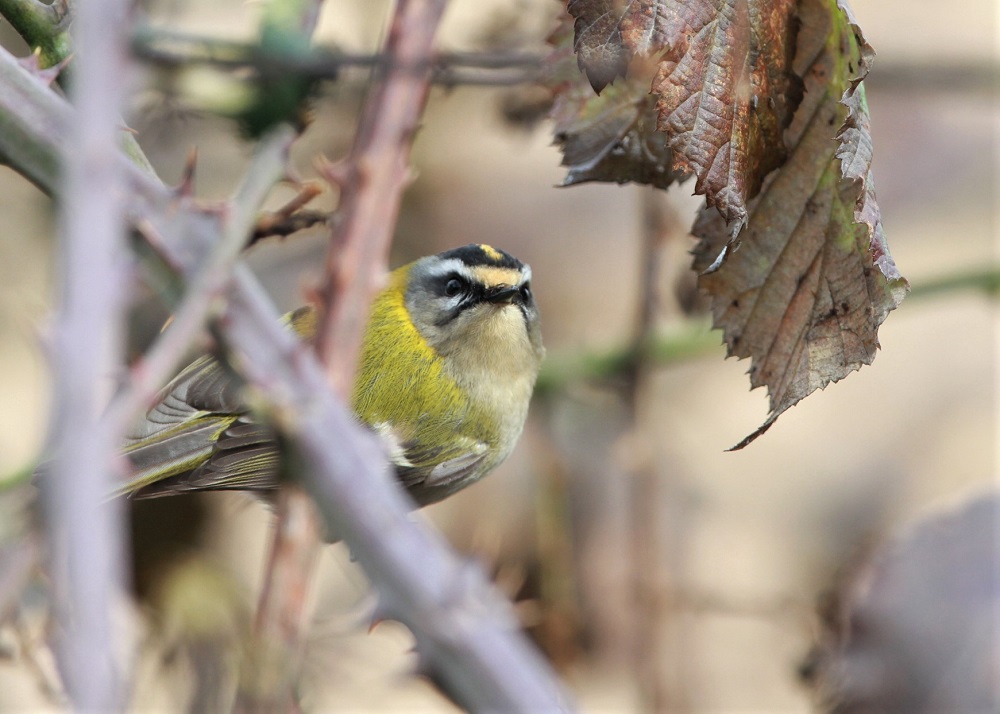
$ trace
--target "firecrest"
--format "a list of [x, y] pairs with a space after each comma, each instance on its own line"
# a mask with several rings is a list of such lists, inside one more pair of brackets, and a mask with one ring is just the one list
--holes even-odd
[[[436, 502], [481, 479], [508, 456], [522, 431], [536, 377], [544, 354], [538, 309], [532, 292], [530, 267], [503, 251], [488, 245], [470, 245], [417, 260], [390, 273], [387, 287], [376, 297], [364, 337], [352, 400], [354, 414], [382, 438], [398, 478], [420, 506]], [[157, 403], [128, 437], [124, 450], [133, 467], [132, 479], [120, 490], [138, 498], [190, 491], [231, 489], [263, 491], [276, 487], [280, 455], [275, 433], [248, 409], [239, 380], [214, 358], [205, 356], [188, 366], [164, 388]], [[289, 327], [305, 340], [316, 332], [316, 312], [305, 306], [286, 316]]]

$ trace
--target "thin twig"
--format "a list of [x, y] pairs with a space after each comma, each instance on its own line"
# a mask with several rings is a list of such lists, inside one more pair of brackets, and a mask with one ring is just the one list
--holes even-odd
[[670, 624], [671, 545], [663, 535], [676, 524], [664, 524], [664, 504], [668, 503], [666, 476], [660, 473], [647, 449], [650, 442], [644, 411], [643, 395], [648, 393], [651, 365], [646, 348], [652, 337], [660, 301], [659, 288], [662, 245], [670, 232], [661, 192], [648, 189], [642, 192], [643, 236], [638, 313], [635, 337], [635, 360], [624, 391], [625, 402], [629, 412], [630, 432], [627, 436], [638, 448], [632, 449], [639, 454], [629, 466], [632, 581], [634, 642], [633, 661], [644, 708], [649, 711], [662, 712], [684, 707], [686, 703], [681, 683], [669, 675], [665, 667], [670, 650], [667, 629]]
[[326, 261], [325, 283], [319, 291], [324, 301], [315, 342], [321, 359], [328, 367], [331, 385], [343, 398], [349, 397], [371, 300], [383, 282], [387, 269], [388, 255], [405, 185], [409, 179], [408, 158], [429, 88], [429, 70], [421, 74], [402, 69], [424, 63], [432, 56], [434, 35], [445, 4], [444, 0], [402, 0], [397, 6], [386, 45], [387, 64], [363, 106], [355, 141], [344, 166], [327, 168], [326, 175], [341, 191], [340, 205]]
[[74, 122], [65, 128], [67, 151], [63, 157], [64, 187], [61, 215], [62, 302], [54, 325], [54, 407], [49, 439], [52, 467], [41, 481], [53, 554], [53, 582], [59, 626], [55, 647], [63, 679], [76, 708], [81, 711], [119, 711], [126, 692], [122, 676], [126, 663], [115, 659], [126, 643], [112, 608], [124, 597], [124, 509], [121, 501], [106, 503], [122, 436], [97, 418], [104, 407], [109, 379], [123, 362], [125, 225], [123, 199], [126, 187], [120, 163], [112, 159], [119, 151], [119, 114], [126, 78], [127, 1], [84, 2], [73, 26], [81, 52], [72, 89], [77, 110]]
[[265, 582], [259, 597], [254, 625], [254, 646], [245, 671], [241, 672], [236, 712], [294, 711], [296, 707], [295, 694], [303, 650], [304, 626], [307, 619], [307, 596], [322, 542], [322, 522], [311, 499], [298, 484], [283, 484], [278, 493], [274, 531], [266, 568]]
[[[324, 299], [316, 345], [327, 366], [330, 382], [342, 399], [348, 400], [369, 303], [385, 271], [389, 247], [404, 184], [410, 144], [427, 95], [427, 77], [390, 67], [375, 83], [362, 110], [355, 140], [342, 177], [337, 179], [341, 197], [326, 264], [326, 282], [320, 292]], [[278, 664], [297, 661], [302, 641], [303, 609], [300, 594], [306, 587], [316, 555], [318, 538], [285, 538], [290, 523], [315, 522], [314, 508], [304, 493], [294, 486], [285, 486], [279, 503], [278, 524], [258, 611], [256, 634], [267, 657], [265, 664], [272, 677], [254, 675], [259, 684], [262, 678], [268, 687], [241, 691], [241, 708], [261, 711], [289, 705], [294, 668]], [[434, 33], [444, 4], [443, 0], [404, 0], [397, 5], [385, 52], [391, 63], [427, 61], [431, 54]], [[312, 530], [319, 534], [318, 523]]]
[[285, 236], [327, 222], [330, 217], [330, 213], [302, 208], [322, 193], [321, 183], [317, 181], [308, 181], [301, 184], [295, 197], [279, 209], [263, 213], [258, 216], [249, 244], [274, 236]]
[[182, 302], [174, 312], [170, 325], [148, 351], [131, 369], [129, 383], [112, 404], [105, 419], [117, 433], [125, 433], [152, 404], [163, 385], [177, 370], [214, 311], [218, 310], [230, 279], [231, 268], [246, 245], [260, 206], [275, 183], [285, 175], [289, 148], [296, 134], [288, 125], [280, 125], [262, 139], [240, 187], [220, 218], [221, 237], [209, 249], [190, 279]]
[[[176, 68], [197, 65], [216, 67], [223, 70], [250, 69], [287, 72], [311, 79], [337, 79], [346, 70], [358, 69], [365, 70], [383, 66], [387, 59], [381, 54], [349, 53], [330, 48], [316, 47], [307, 55], [262, 54], [258, 45], [193, 35], [159, 28], [144, 28], [135, 34], [132, 47], [138, 58], [164, 68]], [[1000, 64], [987, 62], [906, 62], [881, 59], [865, 84], [882, 92], [982, 93], [992, 91], [1000, 82]], [[432, 82], [446, 84], [509, 85], [538, 80], [545, 58], [545, 53], [520, 51], [488, 52], [446, 52], [434, 57]], [[4, 2], [20, 2], [24, 0], [0, 0]], [[423, 66], [415, 66], [414, 70], [423, 71]]]
[[[385, 271], [388, 250], [407, 173], [408, 153], [428, 88], [428, 79], [393, 67], [430, 56], [435, 28], [443, 8], [443, 1], [405, 0], [399, 3], [389, 34], [386, 55], [391, 59], [384, 77], [378, 79], [362, 111], [358, 132], [342, 176], [334, 177], [343, 191], [327, 262], [327, 281], [320, 293], [325, 299], [317, 342], [318, 353], [326, 360], [328, 381], [345, 402], [349, 396], [368, 305]], [[267, 583], [262, 594], [258, 632], [270, 643], [283, 642], [287, 660], [301, 639], [301, 600], [288, 587], [302, 582], [312, 562], [308, 539], [286, 545], [276, 539]], [[496, 701], [494, 697], [511, 696], [505, 691], [496, 692], [492, 681], [483, 682], [484, 691], [464, 692], [466, 675], [457, 676], [436, 659], [434, 639], [429, 637], [423, 649], [429, 660], [446, 675], [459, 697], [471, 702]], [[308, 507], [295, 491], [284, 491], [281, 521], [308, 521]], [[317, 454], [306, 434], [320, 435], [298, 425], [294, 428], [304, 459], [328, 463], [329, 455]], [[326, 509], [328, 527], [352, 542], [350, 534], [339, 531], [345, 526], [343, 517]], [[432, 617], [414, 632], [423, 633], [439, 624]], [[384, 458], [369, 451], [370, 464], [379, 463], [384, 475]], [[407, 499], [395, 492], [392, 496], [407, 510]], [[366, 531], [361, 542], [378, 534]], [[239, 321], [231, 318], [230, 325], [235, 329]], [[259, 695], [256, 703], [268, 701]]]
[[[276, 524], [272, 533], [271, 548], [266, 562], [264, 580], [259, 596], [253, 632], [253, 649], [246, 668], [241, 673], [235, 710], [241, 712], [294, 711], [297, 707], [295, 693], [303, 647], [305, 627], [308, 617], [306, 600], [321, 547], [322, 524], [315, 506], [298, 483], [282, 483], [277, 501]], [[321, 4], [319, 0], [271, 0], [264, 8], [260, 32], [262, 44], [266, 37], [282, 36], [292, 46], [307, 47], [314, 31]], [[279, 212], [291, 213], [319, 193], [319, 188], [307, 186]]]
[[[226, 70], [234, 69], [292, 73], [306, 79], [337, 79], [347, 70], [358, 69], [363, 70], [384, 69], [390, 61], [385, 55], [348, 53], [328, 48], [316, 47], [308, 54], [263, 53], [258, 45], [195, 36], [156, 28], [144, 30], [136, 36], [132, 46], [137, 57], [158, 66], [172, 68], [200, 65]], [[446, 84], [516, 84], [536, 79], [544, 58], [541, 54], [529, 52], [450, 52], [422, 58], [405, 66], [398, 63], [396, 69], [419, 75], [431, 72], [431, 82]]]
[[331, 212], [304, 209], [289, 215], [266, 214], [261, 216], [250, 239], [250, 244], [272, 237], [286, 237], [298, 232], [321, 225], [326, 224], [331, 219]]

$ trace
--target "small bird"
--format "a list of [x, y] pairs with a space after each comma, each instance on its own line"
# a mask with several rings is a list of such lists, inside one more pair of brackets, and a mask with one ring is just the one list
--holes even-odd
[[[436, 502], [481, 479], [509, 456], [523, 428], [533, 388], [544, 353], [539, 314], [531, 287], [531, 268], [507, 253], [487, 245], [470, 245], [416, 260], [390, 273], [387, 287], [376, 297], [365, 333], [351, 403], [356, 416], [381, 437], [399, 479], [420, 506]], [[124, 450], [133, 467], [132, 477], [119, 491], [140, 498], [200, 490], [235, 490], [265, 491], [277, 486], [281, 455], [274, 430], [257, 420], [244, 400], [241, 381], [215, 359], [206, 355], [189, 365], [164, 388], [157, 403], [126, 439]], [[285, 317], [289, 327], [305, 340], [316, 332], [316, 311], [305, 306]]]

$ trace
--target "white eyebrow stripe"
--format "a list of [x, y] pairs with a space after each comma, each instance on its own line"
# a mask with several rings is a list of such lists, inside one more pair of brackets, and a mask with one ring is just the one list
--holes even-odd
[[470, 281], [474, 281], [474, 276], [467, 265], [462, 261], [455, 258], [451, 258], [434, 265], [432, 269], [428, 270], [428, 275], [435, 277], [442, 277], [451, 273], [458, 273]]
[[520, 286], [530, 281], [532, 277], [531, 267], [523, 263], [520, 268], [507, 268], [486, 264], [470, 266], [460, 259], [456, 258], [451, 258], [442, 261], [428, 268], [426, 274], [430, 279], [441, 278], [453, 274], [457, 274], [474, 284], [481, 284], [484, 279], [482, 271], [490, 272], [497, 271], [507, 271], [518, 276], [516, 286]]

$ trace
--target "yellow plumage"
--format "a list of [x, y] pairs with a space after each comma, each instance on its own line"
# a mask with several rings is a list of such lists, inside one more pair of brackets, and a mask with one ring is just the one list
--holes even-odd
[[[531, 390], [543, 352], [536, 309], [529, 289], [530, 269], [507, 254], [489, 246], [468, 246], [416, 261], [393, 272], [385, 289], [375, 299], [363, 342], [351, 404], [357, 416], [382, 437], [399, 478], [419, 503], [435, 502], [481, 477], [507, 456], [523, 426]], [[270, 489], [276, 484], [280, 456], [275, 435], [267, 425], [258, 423], [245, 404], [239, 380], [214, 358], [203, 357], [185, 369], [165, 388], [160, 400], [129, 437], [124, 449], [134, 466], [133, 477], [120, 491], [142, 497], [205, 489]], [[316, 332], [316, 312], [307, 306], [286, 316], [289, 327], [306, 340]]]

